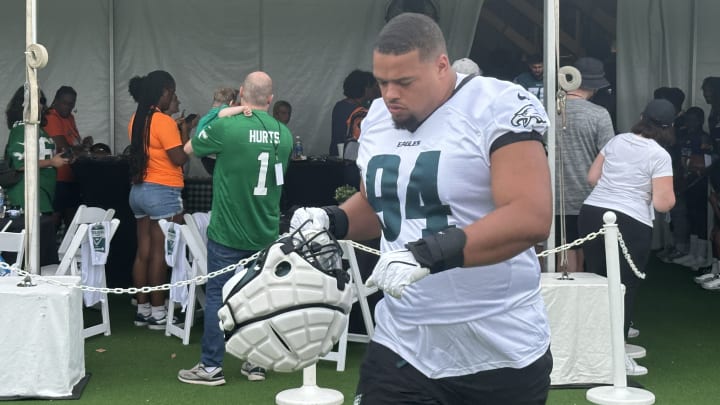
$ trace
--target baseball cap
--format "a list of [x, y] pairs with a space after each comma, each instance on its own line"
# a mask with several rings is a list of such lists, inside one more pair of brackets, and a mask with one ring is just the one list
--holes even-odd
[[676, 117], [676, 110], [672, 103], [664, 99], [654, 99], [647, 104], [642, 114], [644, 117], [660, 127], [664, 128], [671, 127]]
[[470, 74], [481, 75], [482, 73], [479, 67], [475, 62], [468, 58], [461, 58], [452, 63], [452, 67], [456, 72], [464, 74]]
[[588, 57], [581, 57], [575, 62], [574, 67], [580, 72], [582, 80], [580, 87], [586, 89], [595, 90], [608, 87], [610, 84], [605, 77], [604, 67], [602, 62], [596, 58]]

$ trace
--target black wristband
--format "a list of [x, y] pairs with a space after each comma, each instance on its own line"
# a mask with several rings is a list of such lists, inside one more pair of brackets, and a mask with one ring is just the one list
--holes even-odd
[[437, 273], [446, 270], [458, 267], [462, 267], [464, 263], [464, 256], [463, 251], [466, 241], [466, 234], [461, 228], [452, 227], [413, 242], [409, 242], [404, 246], [410, 251], [421, 266], [429, 268], [431, 273]]
[[328, 230], [337, 240], [344, 239], [348, 232], [348, 218], [346, 213], [341, 209], [337, 206], [326, 206], [321, 208], [327, 213], [329, 220], [329, 226]]

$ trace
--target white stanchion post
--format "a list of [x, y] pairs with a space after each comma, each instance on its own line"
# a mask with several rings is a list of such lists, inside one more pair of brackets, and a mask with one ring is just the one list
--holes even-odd
[[621, 285], [618, 244], [618, 229], [615, 213], [608, 211], [603, 216], [605, 234], [604, 239], [606, 255], [608, 290], [610, 309], [613, 373], [613, 386], [596, 387], [588, 390], [585, 398], [592, 403], [603, 405], [629, 404], [638, 405], [649, 405], [655, 403], [655, 396], [649, 391], [639, 388], [627, 387], [627, 379], [625, 365], [625, 350], [623, 321], [624, 313], [624, 302]]
[[303, 369], [303, 386], [299, 388], [286, 390], [281, 392], [276, 395], [276, 405], [343, 405], [344, 397], [341, 392], [332, 389], [322, 388], [318, 387], [316, 383], [316, 365], [314, 364]]

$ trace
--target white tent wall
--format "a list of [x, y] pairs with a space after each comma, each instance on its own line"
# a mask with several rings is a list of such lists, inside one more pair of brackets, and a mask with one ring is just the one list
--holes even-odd
[[654, 89], [663, 86], [678, 87], [686, 93], [685, 107], [698, 106], [709, 112], [709, 107], [705, 102], [700, 89], [703, 78], [711, 75], [720, 76], [720, 54], [717, 50], [718, 25], [715, 18], [720, 12], [720, 2], [716, 0], [636, 0], [632, 1], [617, 1], [617, 75], [618, 79], [617, 94], [618, 128], [626, 132], [638, 120], [643, 107], [652, 97]]
[[[38, 0], [38, 42], [46, 46], [50, 56], [48, 66], [39, 71], [40, 83], [50, 103], [58, 86], [71, 85], [78, 91], [76, 122], [82, 135], [92, 135], [96, 141], [110, 144], [118, 154], [128, 145], [127, 123], [136, 106], [126, 90], [130, 78], [157, 69], [168, 70], [175, 78], [182, 111], [203, 114], [210, 108], [213, 90], [221, 86], [238, 87], [246, 74], [259, 69], [267, 71], [274, 80], [275, 100], [286, 99], [293, 105], [293, 115], [289, 126], [293, 133], [302, 137], [307, 154], [318, 155], [328, 153], [331, 111], [335, 102], [342, 98], [342, 81], [352, 69], [371, 70], [372, 42], [383, 25], [388, 1], [326, 0], [61, 0]], [[0, 71], [4, 80], [0, 81], [3, 106], [24, 80], [24, 0], [4, 0], [4, 11], [0, 17]], [[450, 59], [468, 56], [483, 1], [473, 0], [437, 1], [441, 26], [448, 42]], [[191, 166], [191, 175], [205, 175], [196, 160]], [[111, 129], [111, 80], [114, 93], [114, 125]], [[0, 130], [0, 146], [5, 147], [8, 132]], [[110, 66], [112, 48], [114, 65]]]
[[[38, 3], [37, 39], [48, 49], [49, 62], [46, 68], [38, 70], [39, 83], [50, 104], [57, 88], [64, 84], [72, 86], [80, 93], [77, 107], [77, 123], [83, 135], [93, 135], [101, 142], [108, 142], [109, 93], [108, 11], [109, 0], [40, 1]], [[25, 14], [26, 2], [22, 0], [4, 0], [0, 20], [0, 105], [4, 111], [13, 94], [25, 81]], [[8, 134], [5, 117], [3, 113], [0, 135], [0, 150], [4, 151]]]

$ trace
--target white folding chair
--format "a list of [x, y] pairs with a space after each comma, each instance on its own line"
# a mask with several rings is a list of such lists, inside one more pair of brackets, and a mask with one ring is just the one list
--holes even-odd
[[[187, 276], [188, 279], [192, 279], [198, 276], [207, 274], [207, 252], [206, 243], [204, 242], [203, 233], [193, 215], [184, 214], [185, 224], [180, 226], [180, 235], [175, 237], [181, 237], [185, 243], [190, 266]], [[196, 303], [203, 309], [205, 305], [205, 295], [203, 290], [197, 286], [206, 283], [202, 282], [198, 283], [193, 281], [188, 287], [187, 305], [185, 309], [184, 323], [176, 325], [171, 322], [166, 323], [166, 336], [175, 336], [181, 338], [184, 345], [189, 345], [190, 332], [194, 322]], [[172, 302], [168, 306], [168, 312], [167, 319], [173, 319], [175, 306]]]
[[65, 234], [58, 250], [58, 256], [61, 261], [68, 248], [80, 224], [88, 224], [106, 221], [111, 221], [115, 214], [115, 210], [111, 208], [106, 210], [98, 207], [89, 207], [83, 204], [79, 206], [71, 222], [68, 226]]
[[[4, 253], [9, 252], [16, 253], [16, 258], [14, 263], [6, 263], [9, 265], [15, 266], [22, 269], [24, 253], [25, 230], [21, 230], [21, 232], [5, 232], [4, 230], [0, 232], [0, 252]], [[16, 275], [16, 273], [12, 271], [11, 275]]]
[[[80, 223], [75, 229], [74, 235], [68, 244], [67, 249], [63, 255], [59, 265], [42, 266], [41, 271], [41, 275], [80, 275], [82, 270], [81, 255], [81, 249], [82, 245], [88, 237], [88, 234], [91, 224]], [[101, 333], [107, 336], [111, 335], [109, 308], [107, 294], [103, 293], [100, 300], [102, 320], [101, 323], [87, 327], [83, 331], [84, 339]], [[106, 245], [108, 250], [110, 249], [111, 241], [119, 226], [120, 220], [116, 218], [110, 221], [110, 230]], [[96, 287], [106, 287], [105, 269], [104, 265], [100, 271], [101, 279]]]
[[366, 343], [370, 341], [374, 332], [374, 325], [371, 311], [367, 299], [368, 296], [373, 294], [378, 291], [377, 287], [368, 288], [364, 285], [359, 268], [354, 248], [349, 241], [341, 240], [339, 242], [343, 250], [343, 259], [348, 260], [350, 269], [351, 283], [350, 287], [353, 289], [353, 303], [358, 302], [366, 329], [366, 334], [349, 333], [349, 316], [343, 333], [340, 337], [337, 344], [338, 351], [332, 351], [321, 358], [322, 360], [337, 361], [336, 371], [344, 371], [346, 358], [347, 345], [347, 341]]

